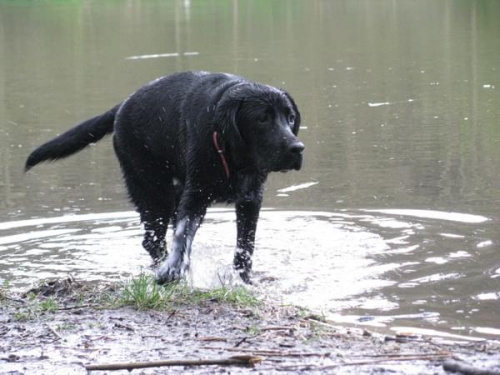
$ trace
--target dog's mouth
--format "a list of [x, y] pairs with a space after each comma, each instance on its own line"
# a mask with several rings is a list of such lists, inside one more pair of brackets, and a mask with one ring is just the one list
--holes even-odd
[[301, 154], [299, 154], [293, 158], [293, 160], [288, 159], [274, 165], [271, 169], [271, 171], [276, 172], [287, 172], [293, 170], [300, 170], [302, 166], [303, 158]]
[[300, 170], [302, 166], [302, 163], [303, 159], [301, 155], [299, 159], [300, 160], [297, 160], [293, 168], [293, 169], [298, 171], [299, 170]]

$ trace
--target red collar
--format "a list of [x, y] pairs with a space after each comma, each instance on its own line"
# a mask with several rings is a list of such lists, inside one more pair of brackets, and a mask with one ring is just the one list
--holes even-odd
[[213, 137], [213, 142], [215, 146], [215, 147], [221, 158], [225, 173], [228, 179], [229, 179], [230, 175], [230, 172], [228, 164], [225, 156], [223, 151], [220, 147], [218, 141], [218, 133], [215, 131], [214, 130]]

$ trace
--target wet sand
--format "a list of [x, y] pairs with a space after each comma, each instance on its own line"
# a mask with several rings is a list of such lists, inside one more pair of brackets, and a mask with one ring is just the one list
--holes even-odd
[[[380, 373], [415, 374], [452, 374], [444, 368], [457, 363], [470, 366], [475, 370], [488, 370], [493, 374], [500, 373], [500, 342], [490, 341], [453, 343], [410, 335], [388, 336], [357, 328], [336, 326], [297, 307], [275, 305], [269, 300], [256, 308], [239, 306], [215, 300], [207, 300], [195, 305], [177, 300], [172, 308], [163, 311], [141, 310], [131, 307], [113, 308], [105, 303], [97, 304], [89, 301], [100, 291], [80, 285], [75, 290], [45, 290], [36, 297], [43, 303], [43, 298], [57, 298], [57, 306], [44, 305], [44, 311], [29, 311], [34, 297], [11, 295], [3, 291], [0, 301], [0, 374], [87, 374], [86, 366], [109, 363], [138, 363], [168, 360], [172, 361], [227, 360], [236, 357], [254, 364], [181, 365], [165, 367], [154, 367], [131, 370], [133, 374], [181, 373], [186, 374], [246, 373], [265, 374], [275, 373], [286, 374], [306, 373], [317, 374], [371, 374]], [[127, 374], [127, 369], [112, 371], [91, 370], [92, 374]]]

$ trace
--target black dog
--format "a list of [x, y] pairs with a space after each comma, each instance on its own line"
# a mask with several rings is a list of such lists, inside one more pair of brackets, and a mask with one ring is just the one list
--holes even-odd
[[263, 195], [263, 185], [269, 172], [301, 169], [304, 146], [296, 137], [300, 124], [300, 113], [291, 96], [283, 90], [249, 81], [241, 77], [228, 74], [212, 74], [204, 72], [184, 72], [160, 78], [142, 87], [123, 102], [103, 114], [83, 122], [33, 151], [26, 162], [26, 170], [45, 160], [55, 160], [69, 156], [98, 141], [106, 135], [114, 132], [114, 146], [131, 199], [136, 206], [145, 228], [144, 247], [157, 263], [167, 254], [165, 240], [167, 225], [172, 222], [174, 230], [173, 244], [168, 256], [160, 265], [157, 274], [158, 282], [169, 282], [180, 278], [189, 268], [191, 245], [196, 232], [204, 217], [208, 206], [213, 202], [235, 203], [237, 219], [237, 247], [233, 265], [244, 281], [250, 282], [249, 274], [251, 270], [256, 228]]

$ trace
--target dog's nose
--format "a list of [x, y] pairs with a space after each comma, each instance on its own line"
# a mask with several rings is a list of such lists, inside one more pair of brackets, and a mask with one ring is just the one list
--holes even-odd
[[301, 142], [296, 142], [292, 144], [291, 144], [288, 151], [294, 154], [301, 154], [305, 148], [305, 145]]

